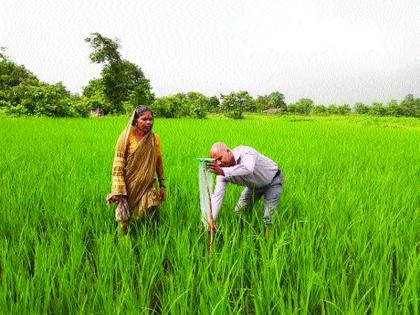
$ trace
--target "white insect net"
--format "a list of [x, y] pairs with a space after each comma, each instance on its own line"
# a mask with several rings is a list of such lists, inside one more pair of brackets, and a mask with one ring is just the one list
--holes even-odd
[[213, 173], [209, 172], [207, 163], [215, 160], [208, 158], [199, 158], [198, 176], [199, 182], [200, 204], [201, 211], [202, 215], [202, 220], [203, 224], [207, 225], [208, 223], [213, 221], [211, 207], [211, 203], [210, 199], [214, 188], [214, 180], [215, 176]]

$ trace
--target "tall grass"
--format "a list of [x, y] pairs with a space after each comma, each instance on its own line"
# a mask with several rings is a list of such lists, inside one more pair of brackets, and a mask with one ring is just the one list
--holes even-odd
[[[157, 231], [141, 223], [134, 226], [131, 236], [119, 236], [112, 209], [105, 206], [105, 197], [110, 187], [110, 171], [116, 138], [126, 123], [125, 117], [98, 119], [48, 119], [38, 118], [0, 119], [1, 144], [0, 167], [0, 313], [107, 313], [238, 314], [372, 313], [418, 314], [420, 307], [420, 145], [420, 130], [418, 120], [351, 118], [267, 118], [253, 117], [240, 121], [221, 119], [195, 120], [156, 120], [155, 129], [162, 141], [168, 200], [161, 208], [161, 221]], [[200, 226], [196, 156], [207, 156], [209, 147], [215, 141], [223, 141], [232, 146], [243, 144], [252, 146], [278, 162], [286, 175], [285, 188], [269, 240], [264, 240], [261, 203], [247, 217], [242, 232], [232, 210], [241, 191], [240, 187], [229, 185], [218, 221], [219, 228], [213, 256], [209, 257], [207, 233]]]

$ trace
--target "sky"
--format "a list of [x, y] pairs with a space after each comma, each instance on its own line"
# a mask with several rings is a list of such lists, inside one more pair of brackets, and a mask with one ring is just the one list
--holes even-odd
[[42, 80], [49, 83], [62, 82], [70, 91], [80, 93], [90, 80], [100, 75], [101, 66], [90, 62], [89, 57], [92, 48], [83, 40], [95, 31], [107, 37], [120, 39], [122, 57], [140, 66], [157, 96], [171, 95], [180, 92], [197, 91], [210, 96], [245, 90], [255, 97], [277, 91], [284, 93], [288, 104], [302, 98], [311, 98], [316, 104], [353, 104], [359, 101], [370, 103], [377, 101], [386, 102], [392, 99], [401, 100], [409, 93], [420, 96], [420, 0], [358, 0], [346, 1], [334, 0], [256, 1], [244, 0], [160, 1], [69, 0], [64, 1], [27, 0], [0, 0], [0, 47], [7, 47], [6, 53], [15, 63], [22, 64]]

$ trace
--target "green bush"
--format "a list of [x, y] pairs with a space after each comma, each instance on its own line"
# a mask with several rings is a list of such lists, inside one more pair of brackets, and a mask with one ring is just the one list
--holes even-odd
[[342, 115], [346, 115], [350, 114], [351, 110], [350, 106], [346, 104], [338, 106], [337, 111], [338, 109], [338, 114]]
[[207, 112], [208, 107], [209, 109], [209, 98], [202, 94], [197, 92], [188, 92], [186, 96], [186, 100], [188, 105], [190, 109], [190, 114], [192, 117], [201, 119], [206, 118]]
[[298, 114], [309, 115], [311, 111], [314, 104], [312, 100], [307, 98], [301, 98], [303, 99], [299, 99], [296, 103], [296, 111]]
[[179, 93], [175, 95], [166, 96], [156, 99], [151, 106], [155, 116], [160, 117], [171, 118], [175, 118], [186, 117], [190, 116], [190, 108], [185, 94]]
[[357, 102], [354, 107], [354, 111], [358, 114], [367, 114], [369, 112], [369, 108], [368, 106], [361, 102]]
[[327, 107], [323, 105], [314, 105], [312, 109], [312, 113], [316, 115], [325, 115], [329, 112], [327, 112]]
[[420, 117], [420, 98], [416, 98], [411, 94], [409, 94], [401, 101], [400, 106], [400, 114], [403, 116]]
[[253, 102], [253, 100], [249, 93], [245, 91], [238, 92], [232, 92], [227, 95], [221, 95], [222, 102], [221, 107], [223, 113], [227, 117], [235, 119], [239, 119], [243, 118], [243, 113], [246, 109], [250, 107]]
[[374, 102], [369, 109], [369, 114], [376, 116], [385, 116], [386, 114], [386, 110], [382, 103], [378, 102]]

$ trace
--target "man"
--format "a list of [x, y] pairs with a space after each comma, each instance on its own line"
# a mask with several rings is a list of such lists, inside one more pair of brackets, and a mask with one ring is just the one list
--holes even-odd
[[216, 219], [222, 203], [227, 183], [229, 182], [240, 185], [245, 187], [236, 205], [235, 212], [240, 213], [245, 209], [252, 209], [255, 203], [264, 195], [264, 215], [263, 217], [267, 232], [277, 208], [278, 202], [283, 189], [284, 175], [276, 163], [249, 146], [239, 146], [231, 150], [223, 142], [217, 142], [211, 147], [210, 156], [216, 160], [208, 164], [209, 171], [217, 175], [215, 188], [211, 198], [212, 211], [214, 220]]

